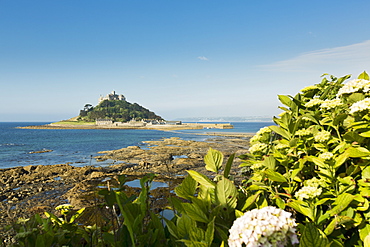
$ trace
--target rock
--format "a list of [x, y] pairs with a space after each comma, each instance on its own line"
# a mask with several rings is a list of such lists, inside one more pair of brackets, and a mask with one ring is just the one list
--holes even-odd
[[[181, 181], [178, 176], [185, 177], [187, 169], [192, 169], [210, 176], [214, 176], [214, 174], [205, 170], [203, 158], [210, 147], [219, 150], [225, 154], [225, 162], [228, 155], [236, 151], [241, 154], [246, 153], [249, 141], [245, 139], [239, 139], [230, 141], [226, 138], [210, 139], [205, 142], [188, 141], [177, 138], [170, 138], [157, 141], [151, 141], [145, 142], [149, 148], [143, 149], [138, 146], [132, 146], [116, 150], [101, 152], [97, 159], [109, 159], [120, 161], [109, 167], [75, 167], [68, 164], [44, 165], [20, 167], [5, 169], [0, 169], [0, 180], [3, 184], [0, 188], [0, 238], [3, 233], [2, 228], [13, 220], [9, 215], [15, 214], [16, 218], [21, 216], [26, 218], [37, 212], [49, 211], [55, 214], [54, 207], [67, 202], [73, 204], [76, 209], [93, 206], [96, 201], [102, 199], [96, 197], [96, 190], [98, 185], [104, 185], [104, 178], [109, 177], [111, 187], [116, 179], [117, 175], [122, 174], [139, 178], [143, 175], [149, 173], [157, 174], [156, 179], [177, 180], [167, 189], [173, 191], [174, 187]], [[238, 177], [240, 160], [236, 159], [230, 173]], [[154, 194], [158, 197], [169, 197], [164, 190]], [[134, 189], [131, 193], [138, 193], [139, 189]], [[181, 158], [172, 159], [175, 156], [181, 156]]]
[[29, 152], [29, 154], [40, 153], [52, 152], [53, 150], [44, 149], [44, 150], [37, 151], [33, 151]]

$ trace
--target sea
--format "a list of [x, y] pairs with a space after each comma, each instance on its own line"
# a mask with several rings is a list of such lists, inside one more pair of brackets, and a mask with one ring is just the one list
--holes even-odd
[[[0, 122], [0, 169], [22, 166], [35, 165], [46, 165], [63, 164], [67, 163], [76, 166], [105, 166], [116, 162], [112, 160], [101, 162], [96, 161], [94, 157], [99, 155], [99, 151], [115, 150], [131, 146], [139, 146], [143, 148], [147, 148], [144, 141], [160, 140], [164, 138], [175, 137], [179, 137], [186, 140], [204, 141], [210, 137], [202, 134], [211, 132], [224, 133], [236, 132], [245, 133], [255, 133], [261, 128], [267, 126], [272, 125], [272, 122], [240, 122], [230, 123], [235, 127], [232, 129], [227, 129], [223, 130], [219, 129], [187, 130], [175, 131], [143, 130], [109, 129], [21, 129], [16, 127], [47, 124], [50, 122]], [[53, 150], [49, 152], [34, 153], [40, 151]]]

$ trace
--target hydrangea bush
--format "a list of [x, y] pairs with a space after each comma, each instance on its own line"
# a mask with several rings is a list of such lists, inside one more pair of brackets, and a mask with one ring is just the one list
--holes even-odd
[[269, 205], [274, 205], [284, 210], [292, 212], [297, 221], [300, 237], [300, 246], [325, 246], [329, 244], [333, 246], [368, 246], [370, 230], [370, 211], [369, 207], [370, 187], [370, 83], [368, 74], [364, 72], [357, 79], [349, 80], [350, 76], [345, 76], [340, 78], [324, 75], [321, 83], [304, 88], [295, 97], [279, 95], [279, 99], [285, 107], [278, 107], [284, 111], [277, 117], [273, 119], [276, 125], [263, 128], [251, 139], [250, 153], [245, 156], [246, 161], [243, 165], [246, 176], [244, 189], [249, 198], [253, 198], [254, 207], [260, 208]]

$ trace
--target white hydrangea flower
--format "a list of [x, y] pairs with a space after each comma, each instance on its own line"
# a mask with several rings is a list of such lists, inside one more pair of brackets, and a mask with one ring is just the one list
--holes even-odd
[[338, 97], [345, 94], [350, 94], [362, 90], [365, 92], [369, 91], [370, 85], [370, 81], [362, 79], [355, 79], [350, 81], [349, 81], [341, 88], [339, 90], [337, 94], [337, 98]]
[[301, 88], [301, 92], [306, 92], [311, 91], [317, 89], [318, 89], [318, 87], [314, 85], [310, 85], [312, 86], [308, 86], [302, 89]]
[[349, 110], [350, 108], [350, 114], [352, 114], [356, 112], [362, 111], [370, 109], [370, 98], [366, 98], [363, 100], [359, 101], [355, 103], [351, 106], [350, 106]]
[[315, 186], [305, 186], [300, 189], [300, 190], [295, 193], [296, 198], [299, 200], [314, 198], [322, 194], [322, 189]]
[[314, 138], [316, 142], [324, 142], [330, 139], [331, 135], [331, 133], [327, 131], [323, 130], [325, 131], [321, 131], [316, 134]]
[[311, 135], [311, 131], [307, 129], [299, 129], [301, 130], [297, 130], [295, 133], [295, 135], [302, 136], [307, 136]]
[[323, 101], [321, 105], [320, 104], [320, 108], [325, 109], [332, 109], [337, 107], [343, 105], [343, 104], [340, 99], [335, 99], [331, 100], [327, 100]]
[[252, 167], [249, 167], [253, 170], [259, 169], [264, 167], [263, 163], [256, 163], [250, 166]]
[[304, 105], [305, 107], [309, 108], [317, 105], [321, 105], [323, 101], [323, 100], [317, 98], [313, 98], [315, 99], [312, 99]]
[[291, 147], [287, 144], [283, 143], [279, 143], [274, 147], [279, 150], [289, 148]]
[[250, 140], [251, 143], [255, 142], [260, 141], [262, 136], [263, 136], [264, 133], [271, 133], [271, 129], [268, 127], [264, 127], [260, 129]]
[[258, 136], [257, 134], [255, 135], [250, 139], [250, 143], [256, 142], [260, 140], [260, 136]]
[[257, 133], [259, 135], [261, 135], [265, 133], [271, 133], [271, 129], [268, 127], [264, 127], [260, 129]]
[[268, 145], [264, 143], [258, 143], [260, 142], [256, 143], [249, 148], [249, 152], [253, 154], [257, 152], [261, 152], [265, 151], [265, 150], [268, 146]]
[[323, 183], [326, 183], [324, 181], [319, 179], [315, 177], [312, 178], [304, 181], [304, 185], [307, 186], [314, 187], [318, 187], [323, 185]]
[[228, 243], [230, 247], [240, 247], [244, 246], [253, 247], [267, 246], [276, 247], [284, 247], [289, 241], [292, 245], [299, 243], [296, 233], [296, 225], [295, 220], [291, 218], [291, 213], [285, 211], [271, 206], [260, 209], [254, 209], [245, 213], [244, 215], [236, 219], [229, 231], [230, 233]]
[[369, 83], [363, 87], [362, 91], [366, 93], [370, 91], [370, 83]]
[[329, 160], [333, 158], [334, 154], [330, 152], [323, 152], [325, 153], [321, 153], [319, 156], [319, 158], [326, 160]]

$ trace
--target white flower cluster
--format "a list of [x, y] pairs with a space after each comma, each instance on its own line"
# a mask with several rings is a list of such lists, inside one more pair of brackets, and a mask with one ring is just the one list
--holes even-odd
[[315, 177], [312, 178], [304, 181], [304, 185], [306, 186], [317, 187], [321, 186], [325, 186], [325, 182], [324, 181], [319, 179]]
[[357, 79], [349, 81], [341, 88], [340, 88], [337, 94], [337, 98], [338, 97], [345, 94], [349, 94], [360, 91], [361, 89], [363, 92], [367, 92], [370, 91], [370, 81], [362, 79]]
[[323, 100], [316, 98], [314, 98], [312, 99], [304, 105], [305, 107], [309, 108], [317, 105], [321, 105], [323, 101]]
[[326, 160], [329, 160], [333, 158], [334, 154], [330, 152], [323, 152], [325, 153], [321, 153], [319, 156], [319, 158]]
[[356, 112], [362, 111], [370, 109], [370, 98], [364, 98], [366, 99], [357, 102], [353, 104], [350, 108], [350, 114], [352, 114]]
[[230, 247], [240, 247], [244, 246], [251, 247], [283, 247], [290, 241], [291, 245], [299, 243], [295, 230], [296, 224], [294, 219], [291, 218], [291, 213], [285, 211], [271, 206], [260, 209], [254, 209], [245, 213], [244, 215], [235, 220], [229, 231], [230, 233], [228, 243]]
[[264, 152], [268, 146], [268, 145], [264, 143], [258, 143], [260, 142], [256, 143], [249, 148], [249, 152], [253, 154], [259, 152]]
[[308, 136], [312, 134], [310, 130], [306, 129], [299, 129], [301, 130], [297, 130], [295, 133], [295, 135], [302, 136]]
[[250, 140], [251, 143], [255, 142], [260, 141], [262, 136], [263, 136], [264, 133], [271, 133], [271, 129], [267, 127], [264, 127], [260, 129]]
[[278, 143], [275, 147], [275, 149], [280, 150], [288, 148], [289, 148], [291, 147], [287, 144], [283, 143]]
[[330, 139], [331, 135], [331, 133], [327, 131], [323, 130], [325, 131], [321, 131], [316, 134], [314, 138], [316, 142], [324, 142]]
[[322, 102], [322, 104], [320, 106], [321, 109], [332, 109], [337, 107], [343, 105], [343, 104], [340, 99], [336, 98], [338, 99], [328, 100], [328, 99]]
[[256, 163], [250, 166], [252, 167], [249, 167], [253, 170], [255, 170], [260, 169], [264, 167], [263, 163], [259, 162], [261, 163]]
[[300, 190], [295, 193], [296, 198], [298, 198], [298, 200], [308, 199], [317, 197], [318, 196], [322, 193], [322, 189], [315, 186], [305, 186], [300, 189]]

